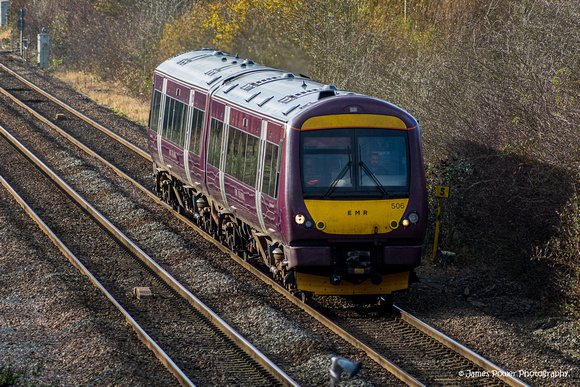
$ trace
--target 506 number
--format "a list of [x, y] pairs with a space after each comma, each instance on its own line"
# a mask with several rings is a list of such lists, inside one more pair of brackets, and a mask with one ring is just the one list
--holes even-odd
[[405, 203], [403, 202], [394, 202], [396, 203], [391, 203], [391, 208], [394, 210], [404, 210], [405, 208]]

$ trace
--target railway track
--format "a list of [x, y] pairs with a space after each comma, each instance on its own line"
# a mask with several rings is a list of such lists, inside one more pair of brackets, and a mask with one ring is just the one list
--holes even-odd
[[[337, 334], [406, 384], [413, 385], [471, 385], [481, 385], [482, 379], [468, 380], [459, 373], [466, 371], [493, 373], [499, 377], [488, 378], [489, 385], [525, 385], [496, 366], [400, 310], [396, 316], [380, 316], [373, 314], [369, 316], [367, 312], [341, 315], [321, 306], [322, 313], [296, 299], [259, 270], [239, 258], [205, 234], [186, 218], [180, 216], [180, 219], [199, 232], [209, 241], [215, 244], [241, 266], [248, 270], [326, 327]], [[100, 157], [93, 152], [91, 156], [100, 158], [103, 162], [108, 159], [120, 164], [115, 170], [116, 174], [128, 179], [151, 197], [157, 199], [143, 185], [150, 185], [150, 173], [145, 172], [146, 166], [150, 160], [147, 155], [133, 149], [138, 147], [120, 143], [110, 150], [105, 150]], [[72, 124], [70, 129], [63, 130], [54, 127], [53, 120], [48, 119], [42, 120], [65, 136], [71, 136], [70, 141], [80, 138], [78, 146], [82, 143], [89, 143], [88, 148], [97, 147], [105, 141], [94, 129], [78, 129], [77, 118], [71, 118], [62, 123]], [[19, 105], [45, 105], [45, 101], [17, 85], [13, 87], [20, 95], [17, 99], [27, 99], [33, 102]], [[86, 125], [92, 125], [92, 120], [78, 117]], [[114, 134], [106, 136], [118, 140], [122, 138]], [[67, 115], [73, 114], [73, 109], [66, 108]], [[105, 127], [99, 127], [99, 133], [106, 131]], [[42, 98], [51, 98], [44, 91]], [[393, 334], [385, 335], [385, 329]], [[19, 82], [26, 81], [20, 77]], [[61, 103], [60, 108], [65, 109]], [[43, 114], [38, 113], [37, 118]]]
[[[51, 170], [4, 129], [0, 127], [0, 132], [7, 141], [44, 173], [44, 177], [19, 155], [14, 154], [12, 160], [18, 171], [16, 175], [23, 173], [34, 178], [35, 185], [27, 189], [21, 184], [22, 180], [16, 179], [16, 184], [20, 185], [21, 195], [3, 178], [1, 182], [71, 262], [99, 288], [119, 310], [145, 344], [177, 379], [183, 385], [192, 386], [196, 380], [203, 385], [209, 385], [220, 379], [226, 384], [271, 385], [296, 385], [287, 375], [168, 274]], [[56, 206], [37, 197], [39, 188], [44, 192], [51, 192], [57, 195]], [[63, 207], [70, 209], [76, 206], [83, 208], [85, 213], [78, 211], [62, 211]], [[202, 366], [205, 362], [216, 365], [213, 369]], [[71, 225], [77, 230], [82, 228], [82, 232], [73, 232]], [[42, 212], [45, 222], [36, 213]], [[60, 192], [52, 185], [56, 185], [64, 192]]]

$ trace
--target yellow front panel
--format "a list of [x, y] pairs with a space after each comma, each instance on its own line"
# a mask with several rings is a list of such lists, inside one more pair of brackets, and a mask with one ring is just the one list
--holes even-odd
[[405, 272], [382, 276], [384, 281], [379, 285], [374, 285], [369, 278], [362, 283], [357, 285], [351, 283], [347, 281], [343, 280], [340, 285], [331, 285], [329, 277], [300, 273], [296, 273], [297, 285], [298, 290], [310, 292], [320, 295], [365, 295], [374, 294], [379, 295], [384, 294], [388, 294], [394, 291], [407, 289], [409, 280], [409, 272]]
[[379, 234], [389, 232], [397, 228], [408, 204], [408, 199], [393, 199], [389, 200], [347, 201], [321, 200], [305, 200], [305, 204], [317, 228], [326, 233], [332, 234], [363, 235], [374, 234], [376, 229]]
[[300, 130], [306, 130], [332, 128], [350, 128], [357, 127], [380, 128], [403, 129], [407, 129], [405, 124], [399, 117], [381, 115], [367, 114], [339, 114], [335, 115], [319, 116], [310, 118], [304, 122]]

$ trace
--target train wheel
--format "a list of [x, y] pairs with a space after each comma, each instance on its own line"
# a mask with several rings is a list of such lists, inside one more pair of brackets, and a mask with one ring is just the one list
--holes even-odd
[[387, 314], [391, 314], [394, 310], [393, 304], [394, 300], [394, 295], [395, 294], [391, 293], [390, 294], [384, 295], [378, 297], [378, 307], [380, 308], [381, 312]]
[[300, 291], [300, 297], [303, 303], [304, 302], [306, 304], [310, 304], [310, 303], [312, 299], [313, 293], [304, 291]]
[[201, 219], [201, 223], [200, 221], [203, 230], [207, 233], [211, 235], [211, 226], [210, 228], [211, 223], [211, 219], [208, 218], [210, 217], [205, 216]]
[[235, 252], [236, 247], [235, 240], [235, 236], [231, 229], [228, 229], [224, 234], [222, 238], [222, 244], [224, 244], [230, 250]]
[[212, 220], [211, 216], [204, 216], [201, 223], [202, 223], [202, 229], [208, 234], [215, 239], [216, 235], [216, 231], [215, 230], [214, 223]]
[[168, 184], [162, 184], [161, 188], [162, 194], [162, 199], [165, 203], [169, 204], [170, 203], [171, 195]]
[[240, 257], [245, 261], [247, 261], [248, 257], [248, 252], [244, 245], [243, 244], [241, 238], [234, 232], [235, 233], [229, 235], [229, 247], [236, 255]]

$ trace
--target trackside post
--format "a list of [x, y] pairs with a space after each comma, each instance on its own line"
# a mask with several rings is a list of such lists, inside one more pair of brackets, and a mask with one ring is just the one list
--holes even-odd
[[438, 204], [436, 220], [436, 226], [434, 239], [433, 252], [432, 260], [435, 261], [436, 257], [437, 250], [438, 244], [439, 228], [441, 211], [442, 207], [442, 199], [449, 196], [449, 186], [436, 186], [436, 190], [435, 195], [438, 199]]

